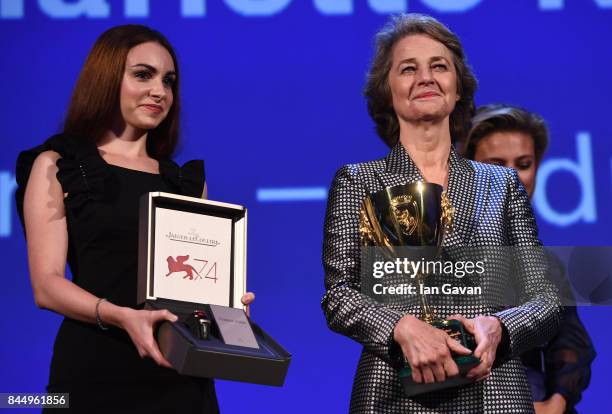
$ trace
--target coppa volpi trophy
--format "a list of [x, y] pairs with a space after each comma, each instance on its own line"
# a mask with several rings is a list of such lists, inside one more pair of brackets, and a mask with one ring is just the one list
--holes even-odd
[[[402, 247], [409, 247], [439, 258], [444, 235], [452, 232], [454, 210], [446, 193], [439, 184], [419, 182], [389, 187], [368, 196], [363, 203], [360, 215], [360, 233], [363, 246], [378, 246], [383, 254], [387, 259], [396, 260]], [[472, 354], [465, 356], [452, 353], [453, 358], [461, 373], [442, 382], [426, 383], [415, 383], [412, 379], [412, 370], [406, 359], [402, 357], [402, 365], [399, 375], [406, 396], [413, 396], [441, 389], [453, 387], [472, 382], [463, 375], [481, 361]], [[465, 347], [474, 351], [476, 346], [474, 336], [467, 332], [459, 320], [447, 320], [437, 317], [428, 300], [426, 289], [421, 288], [425, 285], [428, 275], [420, 271], [414, 276], [419, 288], [415, 289], [421, 310], [420, 319], [439, 329], [443, 329], [446, 333]]]

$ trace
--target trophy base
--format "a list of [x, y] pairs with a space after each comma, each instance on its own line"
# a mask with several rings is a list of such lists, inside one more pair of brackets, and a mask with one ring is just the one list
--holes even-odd
[[[412, 380], [412, 370], [409, 364], [405, 362], [399, 373], [400, 381], [402, 384], [405, 396], [410, 397], [443, 389], [450, 388], [472, 383], [473, 379], [464, 378], [464, 375], [471, 369], [479, 364], [480, 360], [472, 354], [468, 355], [463, 355], [453, 354], [453, 359], [457, 365], [459, 370], [459, 375], [448, 378], [444, 381], [431, 383], [417, 383]], [[447, 334], [467, 348], [473, 351], [476, 347], [476, 343], [473, 335], [465, 331], [462, 323], [457, 320], [442, 320], [431, 322], [431, 325], [439, 329], [443, 329]]]

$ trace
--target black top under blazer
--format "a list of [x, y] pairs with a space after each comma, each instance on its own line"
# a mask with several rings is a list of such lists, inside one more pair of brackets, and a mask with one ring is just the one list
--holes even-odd
[[[418, 169], [399, 142], [384, 159], [344, 166], [336, 174], [329, 193], [324, 232], [323, 257], [326, 291], [322, 300], [322, 307], [330, 329], [354, 339], [364, 346], [354, 380], [350, 406], [350, 413], [533, 413], [533, 405], [530, 390], [519, 355], [552, 337], [558, 328], [561, 308], [556, 290], [545, 276], [545, 264], [536, 257], [524, 257], [516, 262], [513, 271], [519, 289], [518, 306], [502, 307], [476, 300], [471, 306], [455, 305], [435, 307], [438, 316], [446, 317], [459, 312], [469, 318], [479, 315], [497, 315], [503, 323], [507, 345], [499, 348], [496, 363], [489, 378], [480, 382], [410, 398], [404, 398], [396, 369], [392, 362], [392, 350], [398, 348], [393, 339], [393, 329], [401, 317], [408, 313], [419, 315], [419, 307], [381, 304], [360, 292], [360, 255], [359, 212], [365, 197], [386, 187], [423, 180]], [[536, 255], [540, 244], [535, 220], [527, 194], [514, 170], [464, 159], [452, 148], [449, 157], [448, 197], [456, 210], [453, 230], [444, 240], [444, 246], [536, 246], [523, 251], [524, 255]]]

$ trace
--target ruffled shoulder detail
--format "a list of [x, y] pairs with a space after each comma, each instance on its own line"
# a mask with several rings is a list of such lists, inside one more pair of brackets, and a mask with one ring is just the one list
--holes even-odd
[[205, 180], [204, 160], [192, 160], [187, 162], [182, 166], [169, 159], [163, 159], [159, 161], [160, 173], [165, 182], [170, 186], [173, 192], [183, 195], [200, 198], [202, 197]]
[[105, 163], [99, 154], [95, 145], [88, 141], [63, 134], [59, 134], [51, 137], [41, 145], [20, 153], [17, 160], [16, 169], [16, 179], [18, 186], [16, 193], [16, 202], [20, 217], [23, 225], [23, 201], [25, 190], [35, 159], [43, 152], [51, 150], [59, 153], [61, 157], [57, 162], [58, 169], [57, 178], [67, 196], [65, 200], [65, 205], [76, 213], [84, 205], [90, 200], [98, 200], [104, 197], [104, 187], [107, 171]]

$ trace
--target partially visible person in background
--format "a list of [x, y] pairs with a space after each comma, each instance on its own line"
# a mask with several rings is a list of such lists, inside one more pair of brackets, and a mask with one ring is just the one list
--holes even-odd
[[[579, 318], [575, 306], [565, 306], [564, 317], [558, 334], [546, 344], [525, 353], [522, 358], [533, 394], [536, 414], [576, 414], [575, 405], [580, 401], [582, 392], [588, 386], [590, 379], [590, 366], [595, 356], [595, 351], [589, 336]], [[503, 105], [487, 105], [479, 108], [473, 122], [465, 147], [465, 157], [481, 162], [493, 164], [515, 169], [530, 198], [535, 190], [537, 169], [548, 144], [548, 133], [544, 120], [538, 115], [513, 106]], [[562, 267], [555, 266], [559, 271], [553, 273], [554, 281], [561, 292], [561, 298], [573, 298]]]

